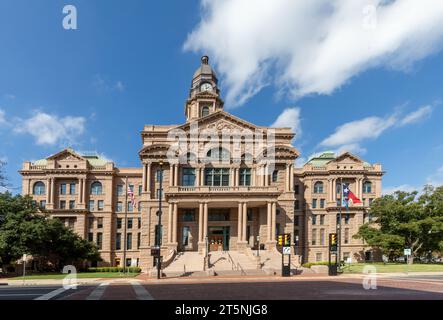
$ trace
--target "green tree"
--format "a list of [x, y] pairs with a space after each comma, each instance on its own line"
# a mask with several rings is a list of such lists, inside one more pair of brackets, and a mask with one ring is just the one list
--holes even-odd
[[398, 191], [391, 195], [386, 195], [374, 201], [370, 209], [370, 213], [373, 218], [372, 221], [361, 226], [358, 233], [353, 237], [365, 240], [368, 245], [381, 249], [386, 254], [393, 256], [403, 255], [403, 248], [410, 248], [412, 252], [412, 259], [408, 260], [412, 263], [414, 257], [422, 256], [430, 252], [443, 250], [443, 186], [436, 188], [426, 185], [422, 193], [419, 196], [417, 191], [411, 192], [406, 192]]
[[100, 261], [100, 256], [97, 247], [93, 244], [81, 238], [70, 229], [65, 227], [58, 219], [51, 219], [44, 213], [38, 210], [31, 197], [13, 196], [9, 193], [0, 194], [0, 213], [4, 218], [0, 225], [0, 257], [2, 264], [8, 265], [20, 258], [25, 253], [48, 262], [57, 269], [64, 264], [73, 264], [83, 261]]

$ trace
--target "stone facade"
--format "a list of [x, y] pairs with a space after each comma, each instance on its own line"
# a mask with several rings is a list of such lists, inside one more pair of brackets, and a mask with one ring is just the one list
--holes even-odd
[[[203, 57], [201, 66], [194, 75], [189, 97], [185, 105], [186, 122], [181, 125], [160, 126], [146, 124], [141, 133], [140, 168], [120, 168], [94, 154], [80, 154], [71, 149], [64, 150], [45, 159], [24, 163], [22, 170], [22, 193], [32, 195], [37, 203], [54, 218], [59, 218], [85, 238], [98, 243], [105, 265], [121, 265], [125, 257], [127, 265], [137, 265], [147, 272], [155, 265], [149, 249], [157, 244], [157, 227], [161, 199], [161, 250], [165, 262], [178, 251], [203, 251], [207, 244], [211, 250], [246, 250], [260, 247], [265, 250], [276, 250], [276, 234], [291, 233], [294, 244], [294, 253], [304, 261], [327, 260], [328, 233], [335, 232], [338, 209], [336, 187], [341, 178], [359, 198], [367, 200], [364, 205], [357, 204], [343, 214], [342, 254], [361, 260], [368, 258], [364, 244], [351, 237], [368, 216], [369, 201], [381, 195], [381, 166], [368, 164], [348, 152], [338, 156], [327, 153], [311, 160], [301, 168], [295, 168], [294, 164], [299, 152], [292, 145], [294, 135], [289, 128], [274, 128], [257, 126], [224, 111], [216, 75], [208, 63], [207, 57]], [[128, 186], [133, 190], [136, 204], [133, 208], [127, 195]], [[220, 144], [214, 144], [211, 135], [222, 137]], [[177, 137], [181, 137], [185, 145], [184, 152]], [[162, 180], [163, 194], [159, 191]], [[313, 198], [317, 203], [313, 208]]]

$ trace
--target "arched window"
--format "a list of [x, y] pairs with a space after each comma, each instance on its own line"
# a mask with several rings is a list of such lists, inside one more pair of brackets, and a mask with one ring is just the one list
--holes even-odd
[[102, 184], [99, 182], [95, 182], [91, 184], [91, 195], [101, 195], [102, 193]]
[[204, 106], [202, 109], [201, 114], [202, 117], [208, 116], [209, 114], [209, 112], [210, 110], [208, 106]]
[[369, 181], [365, 181], [363, 184], [363, 193], [371, 193], [372, 191], [372, 183]]
[[222, 161], [223, 160], [229, 160], [230, 158], [230, 152], [227, 150], [223, 148], [219, 147], [220, 148], [215, 148], [208, 151], [207, 156], [209, 159], [214, 160]]
[[45, 195], [46, 191], [45, 188], [45, 184], [43, 182], [39, 181], [40, 182], [36, 182], [33, 187], [33, 194], [36, 195]]
[[323, 193], [323, 182], [319, 181], [315, 183], [314, 186], [314, 193]]

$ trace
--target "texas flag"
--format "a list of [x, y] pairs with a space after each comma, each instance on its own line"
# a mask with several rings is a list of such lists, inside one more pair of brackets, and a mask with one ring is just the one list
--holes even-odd
[[358, 198], [350, 191], [349, 186], [349, 185], [344, 184], [343, 187], [343, 205], [347, 207], [348, 208], [354, 204], [362, 203], [360, 202], [362, 201]]

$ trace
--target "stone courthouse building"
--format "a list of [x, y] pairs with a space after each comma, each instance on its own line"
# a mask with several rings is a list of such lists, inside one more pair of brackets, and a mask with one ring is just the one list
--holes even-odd
[[[369, 208], [372, 200], [381, 195], [382, 167], [378, 164], [372, 165], [349, 153], [337, 155], [329, 151], [311, 159], [300, 169], [293, 165], [300, 154], [292, 144], [294, 136], [290, 128], [273, 128], [255, 125], [224, 111], [216, 74], [204, 56], [193, 77], [189, 96], [184, 107], [185, 123], [178, 125], [145, 125], [141, 133], [142, 142], [139, 153], [140, 168], [121, 168], [95, 154], [86, 154], [67, 149], [41, 160], [23, 163], [22, 171], [22, 194], [32, 195], [42, 210], [61, 220], [84, 238], [96, 243], [100, 250], [104, 266], [139, 265], [145, 273], [154, 267], [154, 260], [151, 256], [151, 247], [161, 245], [164, 266], [174, 264], [178, 257], [189, 256], [196, 260], [205, 255], [206, 247], [211, 252], [237, 252], [253, 259], [255, 250], [260, 248], [263, 257], [271, 257], [277, 264], [281, 262], [281, 255], [276, 249], [277, 234], [288, 233], [292, 235], [292, 255], [302, 262], [328, 260], [328, 234], [335, 232], [340, 204], [340, 183], [348, 183], [351, 190], [364, 203], [351, 206], [348, 212], [343, 208], [341, 236], [342, 258], [350, 257], [355, 261], [371, 259], [372, 250], [352, 237], [363, 223], [370, 219]], [[126, 195], [128, 186], [134, 192], [135, 204]], [[160, 196], [162, 200], [161, 229], [158, 225]], [[163, 193], [159, 188], [162, 179]], [[157, 240], [160, 232], [161, 242]]]

